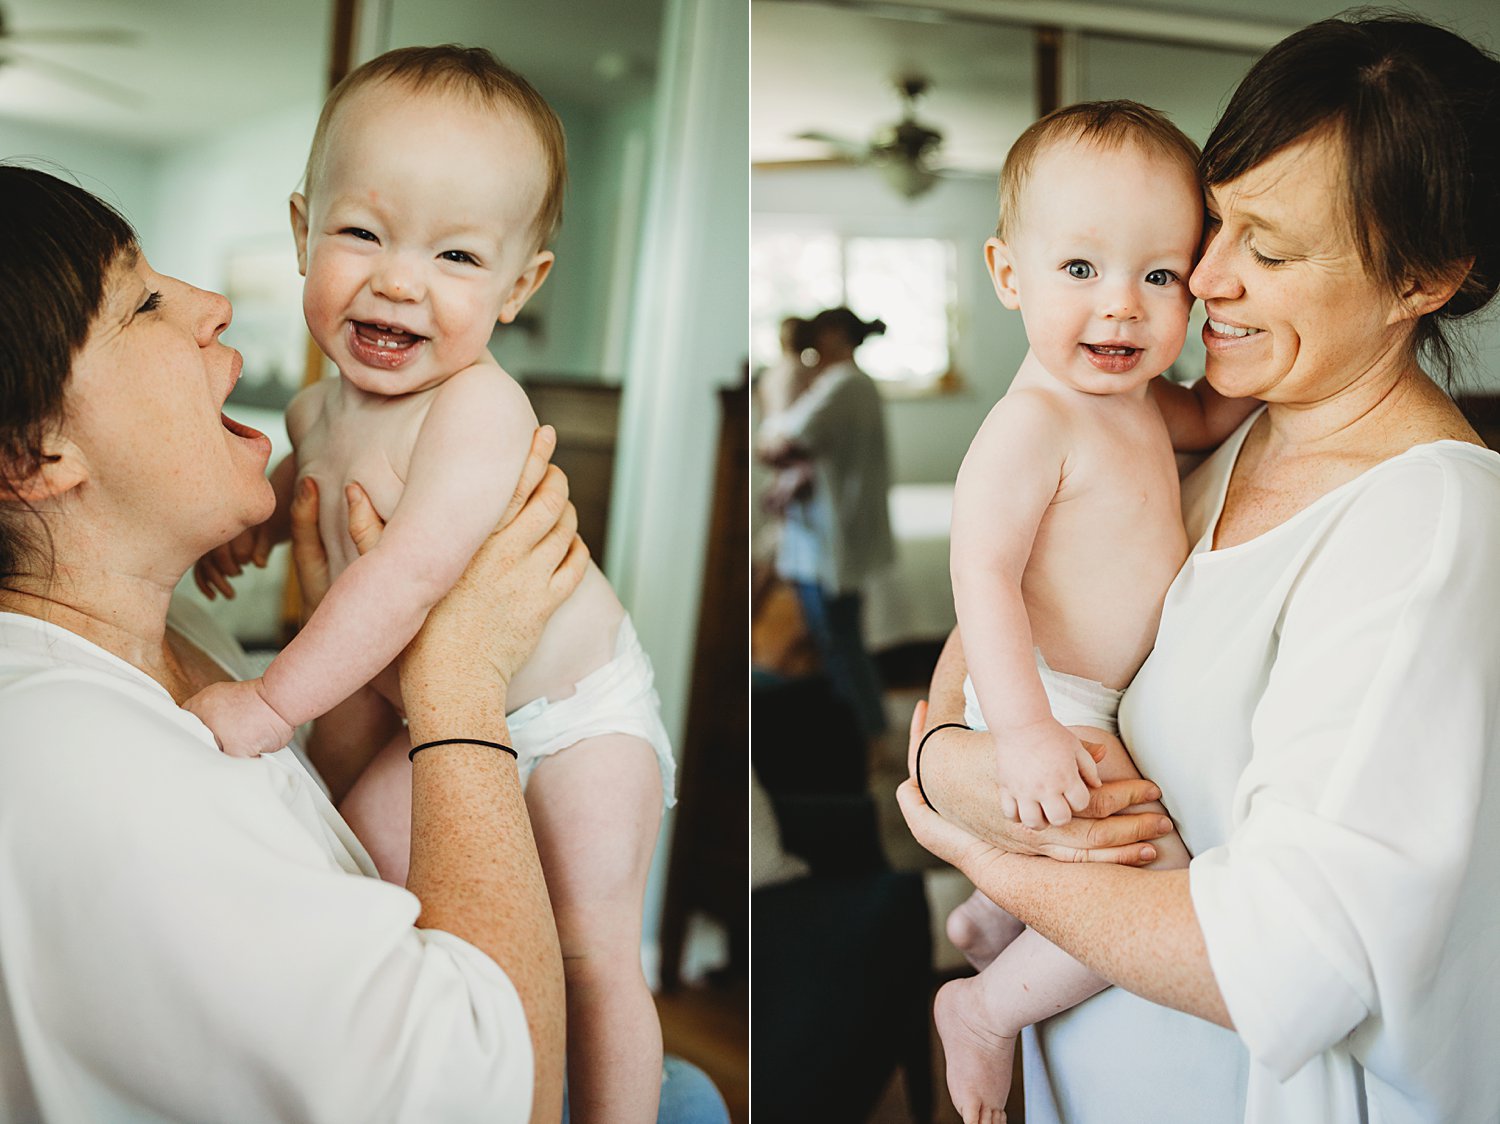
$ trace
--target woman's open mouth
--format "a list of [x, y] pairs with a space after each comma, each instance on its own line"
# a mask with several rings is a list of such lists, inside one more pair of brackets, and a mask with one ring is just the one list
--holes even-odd
[[1096, 368], [1106, 373], [1121, 374], [1130, 371], [1139, 361], [1145, 349], [1123, 344], [1085, 344], [1079, 344], [1087, 360]]
[[414, 358], [428, 338], [392, 325], [375, 322], [350, 321], [346, 332], [349, 351], [358, 362], [367, 366], [390, 370], [399, 369]]
[[268, 460], [272, 450], [272, 444], [270, 438], [260, 431], [230, 418], [221, 411], [220, 416], [221, 425], [230, 433], [236, 437], [253, 444]]

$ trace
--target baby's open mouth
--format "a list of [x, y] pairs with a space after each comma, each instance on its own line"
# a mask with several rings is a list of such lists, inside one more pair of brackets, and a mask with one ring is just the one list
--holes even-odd
[[355, 333], [364, 341], [376, 347], [392, 350], [408, 347], [427, 338], [392, 326], [382, 324], [357, 321], [353, 323]]
[[347, 345], [353, 358], [365, 366], [388, 370], [395, 370], [403, 367], [422, 353], [422, 347], [429, 338], [396, 326], [377, 322], [351, 321], [348, 328]]
[[1083, 346], [1095, 354], [1103, 356], [1130, 356], [1143, 349], [1130, 346], [1120, 345], [1104, 345], [1084, 344]]

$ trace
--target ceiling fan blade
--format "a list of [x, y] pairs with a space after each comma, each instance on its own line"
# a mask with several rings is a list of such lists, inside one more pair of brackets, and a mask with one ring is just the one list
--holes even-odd
[[139, 41], [140, 35], [135, 30], [106, 28], [86, 29], [57, 29], [11, 30], [4, 32], [4, 38], [19, 42], [38, 44], [59, 44], [82, 45], [88, 44], [109, 45], [133, 45]]
[[140, 107], [144, 99], [140, 94], [110, 81], [98, 77], [86, 71], [8, 47], [4, 53], [7, 60], [49, 73], [57, 80], [100, 98], [128, 108]]
[[827, 145], [833, 148], [846, 158], [856, 160], [868, 159], [870, 153], [867, 145], [842, 137], [814, 130], [801, 132], [795, 135], [795, 139], [811, 141]]

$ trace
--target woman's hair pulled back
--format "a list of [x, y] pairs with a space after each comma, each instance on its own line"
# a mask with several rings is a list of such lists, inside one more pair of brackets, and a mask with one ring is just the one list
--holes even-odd
[[35, 472], [47, 457], [43, 445], [48, 429], [62, 419], [65, 389], [73, 363], [100, 308], [109, 271], [121, 254], [136, 248], [136, 236], [129, 223], [111, 207], [79, 187], [35, 168], [0, 164], [0, 586], [21, 573], [35, 572], [40, 548], [37, 532], [46, 528], [17, 510], [29, 506], [17, 496], [17, 484]]
[[1414, 280], [1431, 284], [1451, 283], [1472, 259], [1454, 295], [1443, 307], [1420, 318], [1414, 343], [1450, 379], [1455, 355], [1443, 325], [1482, 308], [1493, 298], [1500, 274], [1500, 61], [1452, 32], [1398, 13], [1361, 10], [1311, 25], [1287, 37], [1261, 58], [1241, 83], [1205, 146], [1200, 167], [1209, 186], [1236, 179], [1290, 144], [1325, 129], [1341, 141], [1348, 168], [1348, 194], [1343, 204], [1363, 260], [1371, 275], [1399, 294]]
[[810, 329], [814, 340], [825, 331], [835, 331], [847, 337], [853, 347], [858, 347], [868, 336], [883, 334], [886, 330], [886, 325], [882, 320], [876, 319], [866, 322], [846, 306], [820, 311], [810, 322]]

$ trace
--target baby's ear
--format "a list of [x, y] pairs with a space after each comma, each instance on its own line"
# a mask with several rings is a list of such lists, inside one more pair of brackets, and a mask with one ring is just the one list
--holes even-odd
[[305, 277], [307, 272], [307, 245], [309, 229], [307, 200], [302, 193], [294, 192], [289, 199], [290, 220], [296, 248], [299, 274]]
[[1019, 290], [1016, 283], [1017, 279], [1010, 249], [1007, 244], [992, 236], [984, 243], [984, 252], [986, 265], [999, 300], [1008, 309], [1017, 310], [1021, 307]]
[[555, 256], [551, 251], [543, 250], [537, 252], [516, 279], [501, 308], [498, 317], [499, 323], [508, 324], [512, 322], [527, 302], [541, 286], [550, 272]]

